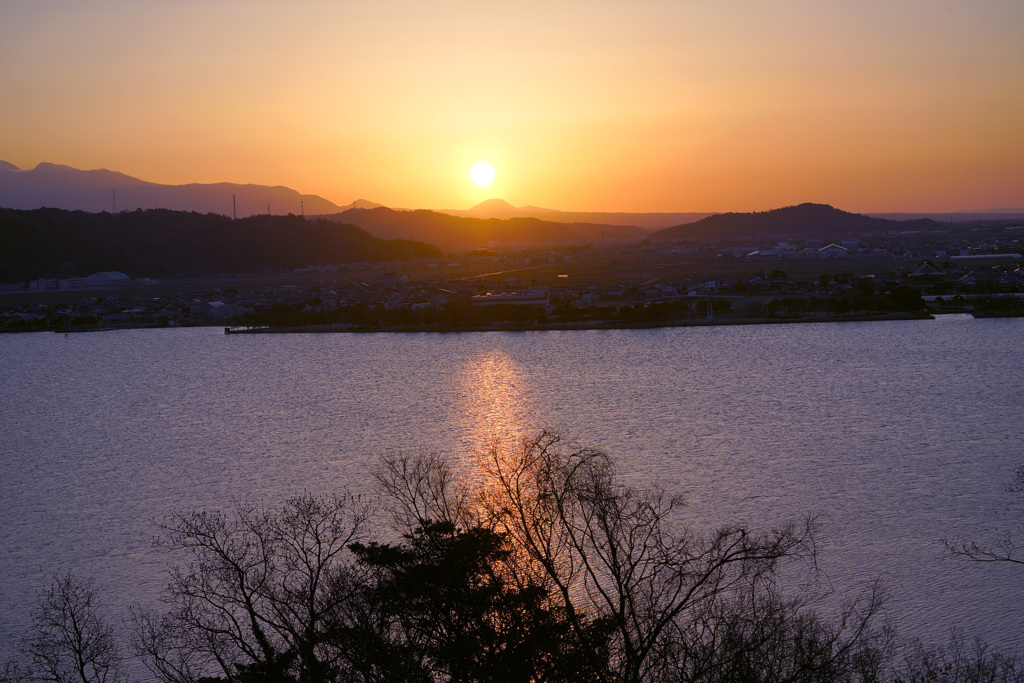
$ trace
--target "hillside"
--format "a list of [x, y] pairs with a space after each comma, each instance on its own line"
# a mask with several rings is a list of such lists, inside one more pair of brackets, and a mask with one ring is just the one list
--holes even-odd
[[[108, 170], [81, 170], [58, 164], [42, 163], [32, 170], [22, 170], [6, 162], [0, 162], [0, 207], [27, 210], [46, 207], [93, 212], [112, 211], [115, 203], [119, 211], [141, 209], [162, 209], [219, 213], [231, 217], [234, 210], [241, 217], [268, 213], [268, 204], [272, 214], [322, 214], [338, 212], [345, 208], [316, 195], [302, 194], [288, 187], [229, 183], [166, 185], [144, 181], [122, 173]], [[361, 200], [353, 205], [371, 204]]]
[[97, 214], [56, 209], [18, 210], [0, 209], [0, 282], [24, 281], [40, 277], [83, 275], [105, 271], [122, 271], [134, 277], [173, 277], [300, 268], [309, 265], [359, 261], [390, 261], [441, 255], [436, 247], [416, 242], [379, 239], [355, 226], [321, 220], [314, 222], [295, 216], [257, 216], [236, 220], [219, 215], [157, 210]]
[[699, 238], [705, 239], [726, 238], [781, 238], [788, 237], [815, 238], [827, 241], [837, 241], [846, 237], [857, 237], [870, 233], [916, 230], [927, 230], [942, 227], [941, 223], [928, 219], [921, 219], [906, 221], [895, 221], [846, 212], [827, 205], [807, 203], [763, 212], [715, 214], [695, 222], [663, 229], [651, 234], [650, 239], [654, 241], [672, 241]]
[[324, 217], [332, 220], [354, 224], [383, 239], [409, 239], [431, 243], [449, 251], [462, 251], [497, 246], [544, 244], [566, 244], [607, 240], [639, 240], [646, 236], [647, 232], [630, 226], [613, 226], [596, 224], [552, 222], [530, 217], [502, 219], [488, 219], [452, 216], [445, 213], [425, 210], [401, 211], [381, 207], [373, 209], [355, 209]]
[[688, 212], [671, 213], [579, 212], [572, 212], [538, 207], [529, 205], [517, 207], [501, 199], [485, 200], [468, 210], [447, 209], [440, 212], [455, 216], [465, 217], [506, 219], [528, 217], [539, 218], [545, 221], [563, 223], [578, 223], [631, 228], [630, 239], [640, 239], [649, 231], [695, 221], [713, 214]]

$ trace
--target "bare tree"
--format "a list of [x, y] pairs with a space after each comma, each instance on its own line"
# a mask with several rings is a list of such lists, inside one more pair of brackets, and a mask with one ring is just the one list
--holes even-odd
[[296, 498], [277, 509], [238, 506], [233, 513], [177, 514], [163, 525], [162, 546], [189, 559], [173, 571], [164, 616], [136, 614], [135, 645], [149, 668], [165, 683], [188, 683], [212, 674], [237, 683], [269, 681], [508, 680], [516, 670], [520, 679], [571, 680], [582, 673], [590, 680], [628, 682], [728, 683], [751, 680], [775, 683], [842, 683], [875, 680], [886, 655], [886, 631], [875, 626], [882, 595], [876, 591], [827, 618], [813, 612], [814, 603], [781, 587], [780, 569], [803, 559], [808, 573], [815, 572], [814, 519], [758, 534], [737, 526], [700, 533], [679, 524], [680, 500], [657, 489], [621, 486], [611, 459], [600, 451], [571, 444], [554, 432], [543, 432], [506, 449], [497, 443], [481, 456], [472, 478], [435, 454], [386, 459], [376, 475], [403, 542], [365, 545], [372, 509], [356, 499]]
[[805, 559], [809, 574], [815, 572], [814, 519], [759, 534], [740, 527], [724, 527], [704, 534], [678, 526], [681, 500], [655, 488], [641, 489], [620, 485], [612, 460], [601, 451], [568, 443], [557, 433], [546, 431], [515, 443], [510, 450], [498, 442], [478, 459], [484, 475], [473, 492], [437, 457], [386, 462], [380, 478], [386, 492], [397, 501], [398, 519], [408, 523], [440, 518], [450, 522], [455, 509], [458, 520], [492, 529], [507, 538], [512, 549], [502, 568], [514, 582], [543, 586], [576, 635], [576, 648], [591, 646], [600, 651], [608, 666], [592, 672], [594, 679], [623, 682], [658, 681], [713, 682], [742, 679], [741, 673], [758, 674], [744, 680], [827, 681], [869, 679], [882, 669], [890, 636], [884, 625], [876, 626], [883, 595], [876, 587], [828, 620], [813, 613], [810, 599], [783, 595], [777, 584], [781, 563]]
[[348, 545], [367, 538], [366, 525], [373, 511], [364, 501], [352, 497], [326, 498], [308, 495], [288, 500], [279, 511], [258, 507], [237, 507], [231, 515], [214, 512], [179, 513], [162, 525], [161, 546], [186, 555], [189, 564], [173, 568], [166, 599], [171, 611], [162, 616], [140, 613], [135, 616], [134, 644], [149, 669], [163, 681], [182, 683], [216, 671], [227, 679], [325, 681], [337, 676], [337, 652], [326, 644], [354, 590], [351, 583]]
[[[705, 535], [676, 525], [674, 516], [682, 501], [657, 489], [637, 489], [619, 485], [611, 459], [602, 452], [565, 443], [558, 434], [547, 432], [523, 440], [511, 454], [496, 446], [481, 461], [492, 481], [481, 502], [492, 524], [508, 536], [552, 586], [574, 626], [584, 630], [584, 617], [608, 621], [614, 633], [609, 654], [610, 679], [627, 682], [702, 679], [681, 663], [701, 649], [701, 635], [743, 617], [764, 628], [775, 618], [774, 636], [786, 635], [800, 611], [801, 603], [781, 603], [771, 591], [781, 561], [814, 557], [814, 519], [757, 535], [741, 527], [724, 527]], [[863, 609], [846, 613], [853, 622], [845, 623], [827, 638], [819, 628], [815, 636], [823, 647], [818, 656], [834, 667], [843, 655], [863, 643], [880, 604], [875, 594]], [[769, 614], [763, 609], [773, 604], [776, 608]]]
[[465, 526], [474, 521], [474, 496], [466, 481], [458, 476], [448, 460], [439, 454], [423, 452], [415, 456], [384, 457], [374, 474], [379, 487], [390, 503], [392, 521], [397, 528], [403, 531], [411, 531], [426, 521], [449, 522], [458, 526]]
[[[1024, 538], [1024, 513], [1017, 520], [1016, 533], [1010, 532], [1002, 539], [993, 545], [983, 545], [974, 540], [967, 540], [962, 538], [944, 539], [945, 547], [953, 554], [977, 562], [1006, 562], [1014, 564], [1024, 565], [1024, 558], [1018, 554], [1018, 547]], [[1006, 488], [1006, 492], [1017, 493], [1024, 493], [1024, 467], [1017, 469], [1015, 479]]]
[[116, 683], [124, 679], [120, 667], [122, 662], [117, 642], [117, 631], [103, 616], [96, 586], [91, 581], [78, 579], [69, 572], [55, 575], [49, 587], [40, 594], [38, 606], [31, 616], [31, 625], [28, 634], [15, 645], [16, 654], [6, 664], [4, 678], [11, 681], [66, 683]]
[[874, 583], [866, 595], [842, 607], [830, 618], [821, 617], [801, 596], [784, 597], [774, 588], [765, 586], [743, 592], [728, 599], [709, 602], [694, 609], [688, 618], [672, 624], [673, 631], [665, 641], [666, 653], [658, 655], [671, 663], [675, 670], [668, 680], [714, 683], [751, 680], [766, 683], [795, 683], [801, 681], [878, 681], [892, 657], [893, 631], [885, 623], [875, 624], [882, 601], [879, 584]]
[[993, 651], [980, 639], [967, 640], [960, 632], [953, 630], [946, 645], [928, 648], [917, 641], [908, 647], [900, 665], [895, 670], [895, 680], [904, 683], [1024, 683], [1024, 660], [1018, 655], [1009, 656]]

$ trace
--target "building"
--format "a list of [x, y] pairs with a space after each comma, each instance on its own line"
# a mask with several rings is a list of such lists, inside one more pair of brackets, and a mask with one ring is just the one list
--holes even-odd
[[490, 292], [471, 296], [471, 305], [478, 306], [503, 304], [549, 306], [550, 301], [548, 288], [539, 288], [520, 292], [500, 292], [496, 293]]
[[817, 253], [819, 258], [846, 258], [850, 252], [844, 247], [833, 243], [820, 248]]

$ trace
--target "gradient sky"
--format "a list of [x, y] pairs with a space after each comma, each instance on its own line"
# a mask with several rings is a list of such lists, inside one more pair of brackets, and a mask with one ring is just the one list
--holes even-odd
[[[44, 160], [85, 169], [107, 168], [159, 183], [230, 182], [284, 185], [344, 204], [360, 198], [406, 208], [466, 208], [488, 197], [566, 210], [621, 211], [750, 211], [814, 200], [857, 212], [970, 210], [1024, 206], [1024, 0], [505, 0], [501, 2], [444, 0], [0, 0], [0, 158], [27, 169]], [[478, 160], [491, 162], [499, 174], [492, 187], [476, 188], [468, 172]]]

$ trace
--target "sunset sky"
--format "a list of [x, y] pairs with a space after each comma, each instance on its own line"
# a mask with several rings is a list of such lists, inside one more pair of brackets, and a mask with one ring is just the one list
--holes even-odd
[[[44, 160], [84, 169], [107, 168], [159, 183], [226, 182], [284, 185], [343, 204], [362, 198], [404, 208], [466, 208], [487, 198], [576, 211], [751, 211], [813, 201], [856, 212], [973, 210], [1024, 206], [1024, 2], [1017, 0], [507, 0], [501, 2], [374, 0], [0, 0], [0, 158], [28, 170]], [[474, 186], [468, 172], [480, 160], [491, 163], [498, 174], [490, 187]]]

